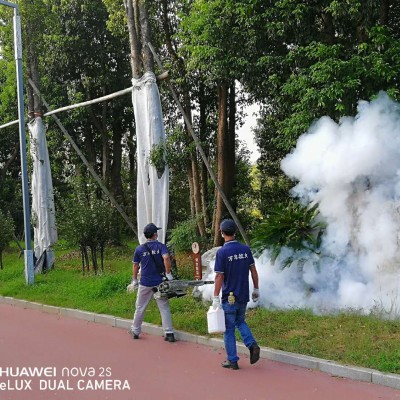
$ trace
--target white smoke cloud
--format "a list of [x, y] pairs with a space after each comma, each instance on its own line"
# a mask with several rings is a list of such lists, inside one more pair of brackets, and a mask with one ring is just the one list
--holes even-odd
[[[311, 253], [294, 254], [290, 249], [283, 249], [277, 260], [273, 264], [267, 250], [256, 261], [260, 279], [261, 305], [271, 308], [310, 308], [319, 313], [350, 309], [365, 313], [376, 312], [387, 317], [400, 316], [400, 109], [399, 105], [382, 92], [372, 102], [360, 101], [356, 117], [344, 117], [337, 123], [328, 117], [321, 118], [298, 140], [296, 148], [281, 163], [282, 171], [298, 182], [292, 194], [305, 204], [318, 203], [319, 213], [328, 225], [323, 239], [321, 257]], [[284, 260], [290, 255], [297, 260], [289, 267], [284, 268]], [[206, 279], [213, 279], [212, 271]], [[213, 295], [205, 292], [205, 298]]]

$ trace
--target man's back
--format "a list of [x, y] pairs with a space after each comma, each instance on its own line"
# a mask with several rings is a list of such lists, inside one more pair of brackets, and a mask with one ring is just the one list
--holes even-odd
[[225, 302], [230, 292], [233, 292], [237, 302], [242, 303], [247, 303], [249, 300], [249, 276], [250, 266], [254, 264], [254, 259], [249, 247], [235, 240], [231, 240], [226, 242], [217, 252], [215, 266], [215, 272], [219, 272], [224, 274], [224, 282], [222, 288], [222, 301]]
[[141, 270], [140, 284], [144, 286], [158, 286], [162, 281], [162, 272], [165, 272], [163, 259], [163, 255], [168, 254], [168, 251], [166, 246], [157, 240], [150, 240], [143, 244], [138, 246], [135, 251], [133, 261], [140, 264]]

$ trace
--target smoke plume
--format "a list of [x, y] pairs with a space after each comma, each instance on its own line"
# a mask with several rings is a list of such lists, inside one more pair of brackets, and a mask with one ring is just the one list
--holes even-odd
[[[284, 173], [298, 183], [293, 189], [293, 196], [306, 205], [318, 204], [320, 216], [327, 224], [320, 255], [306, 252], [296, 253], [289, 249], [283, 249], [277, 260], [273, 264], [267, 250], [256, 261], [260, 279], [261, 305], [270, 308], [310, 308], [319, 313], [350, 309], [365, 313], [375, 313], [385, 317], [394, 317], [400, 314], [400, 111], [399, 105], [382, 92], [372, 102], [360, 101], [356, 117], [344, 117], [337, 123], [328, 117], [321, 118], [304, 134], [300, 137], [293, 152], [284, 158], [281, 164]], [[284, 268], [283, 262], [290, 255], [296, 260], [290, 267]]]

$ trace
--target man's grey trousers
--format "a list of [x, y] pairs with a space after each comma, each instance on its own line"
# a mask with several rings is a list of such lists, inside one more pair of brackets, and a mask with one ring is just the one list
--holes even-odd
[[[131, 329], [135, 335], [139, 335], [141, 332], [141, 326], [144, 318], [144, 314], [147, 306], [154, 294], [152, 287], [150, 287], [139, 285], [136, 302], [136, 307], [134, 315]], [[164, 335], [168, 333], [173, 333], [172, 321], [169, 303], [168, 299], [162, 298], [156, 300], [161, 316]]]

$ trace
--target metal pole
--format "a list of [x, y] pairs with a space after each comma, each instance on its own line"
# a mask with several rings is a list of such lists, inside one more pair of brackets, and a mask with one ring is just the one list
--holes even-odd
[[0, 4], [14, 8], [13, 26], [14, 30], [14, 45], [16, 65], [17, 83], [18, 110], [21, 165], [22, 186], [23, 204], [24, 219], [25, 241], [24, 261], [25, 265], [25, 279], [27, 284], [34, 284], [34, 278], [33, 251], [31, 250], [30, 213], [28, 176], [27, 167], [26, 139], [25, 128], [24, 101], [22, 63], [22, 48], [21, 23], [17, 5], [3, 0], [0, 0]]

